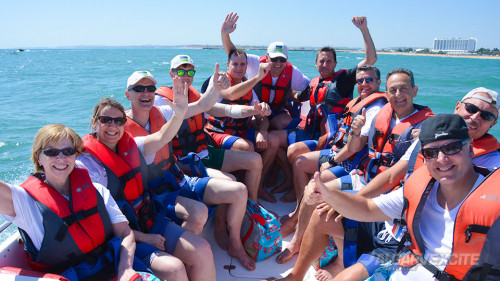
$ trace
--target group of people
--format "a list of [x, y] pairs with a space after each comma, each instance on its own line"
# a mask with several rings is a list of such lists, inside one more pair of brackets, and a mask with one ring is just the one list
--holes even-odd
[[[456, 105], [454, 114], [434, 115], [430, 108], [412, 103], [418, 92], [412, 71], [398, 67], [386, 75], [386, 92], [380, 91], [381, 73], [374, 65], [378, 57], [364, 17], [354, 17], [352, 22], [361, 31], [365, 45], [365, 59], [351, 69], [336, 70], [337, 60], [335, 50], [327, 46], [319, 50], [315, 61], [319, 76], [311, 80], [288, 61], [288, 47], [282, 42], [270, 43], [265, 56], [260, 57], [236, 48], [230, 38], [239, 16], [231, 12], [224, 21], [221, 30], [222, 43], [228, 56], [227, 72], [220, 72], [218, 63], [199, 93], [192, 85], [196, 71], [194, 61], [187, 55], [175, 55], [170, 64], [171, 87], [163, 86], [146, 70], [136, 71], [128, 78], [125, 95], [130, 102], [130, 110], [111, 98], [104, 98], [95, 107], [90, 120], [92, 131], [81, 139], [72, 129], [60, 124], [44, 126], [35, 137], [31, 153], [35, 171], [20, 187], [0, 182], [0, 213], [18, 226], [33, 268], [58, 273], [73, 280], [116, 274], [119, 280], [135, 280], [140, 272], [150, 272], [164, 280], [216, 280], [212, 248], [200, 235], [207, 220], [214, 214], [216, 243], [249, 270], [256, 269], [255, 261], [244, 251], [240, 232], [248, 200], [276, 202], [275, 193], [287, 192], [280, 200], [297, 204], [294, 211], [280, 219], [283, 237], [293, 234], [292, 240], [275, 260], [283, 264], [299, 253], [294, 269], [282, 280], [302, 280], [309, 267], [322, 253], [333, 236], [339, 255], [331, 264], [315, 273], [318, 280], [364, 280], [403, 253], [405, 240], [411, 242], [411, 248], [392, 278], [463, 278], [471, 264], [456, 266], [450, 262], [456, 255], [480, 252], [484, 235], [472, 235], [473, 243], [463, 243], [464, 234], [453, 230], [474, 225], [491, 226], [500, 213], [500, 205], [495, 201], [479, 202], [475, 195], [499, 193], [491, 187], [498, 174], [492, 171], [500, 165], [500, 143], [487, 131], [497, 123], [500, 105], [497, 92], [481, 87], [470, 91]], [[307, 122], [320, 125], [332, 119], [337, 130], [334, 136], [325, 140], [310, 138], [291, 143], [289, 136], [297, 127], [301, 101], [312, 105]], [[277, 167], [282, 169], [286, 179], [270, 192], [267, 188], [276, 184]], [[488, 213], [478, 212], [477, 204], [488, 204]], [[353, 99], [354, 87], [360, 95]]]

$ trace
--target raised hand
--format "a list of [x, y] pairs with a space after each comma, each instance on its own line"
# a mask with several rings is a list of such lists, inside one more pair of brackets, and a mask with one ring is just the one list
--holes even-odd
[[258, 79], [261, 80], [268, 74], [271, 68], [271, 64], [269, 63], [260, 63], [257, 76]]
[[181, 83], [181, 77], [175, 76], [173, 79], [173, 102], [166, 98], [162, 98], [172, 109], [176, 115], [184, 116], [187, 110], [188, 106], [188, 90], [189, 86], [188, 86], [187, 82]]
[[220, 64], [216, 63], [214, 73], [212, 77], [213, 80], [212, 81], [213, 85], [217, 85], [216, 86], [215, 88], [220, 91], [228, 88], [232, 85], [231, 84], [229, 77], [225, 74], [223, 73], [219, 73], [219, 65]]
[[367, 20], [365, 16], [356, 16], [352, 18], [352, 21], [355, 26], [360, 29], [366, 29], [367, 27]]
[[356, 116], [351, 125], [351, 134], [355, 136], [359, 136], [362, 128], [365, 125], [366, 121], [366, 110], [364, 107], [362, 110], [362, 114], [357, 116]]
[[236, 23], [239, 17], [237, 14], [238, 13], [231, 13], [227, 15], [222, 25], [221, 29], [221, 33], [225, 35], [232, 33], [236, 28]]

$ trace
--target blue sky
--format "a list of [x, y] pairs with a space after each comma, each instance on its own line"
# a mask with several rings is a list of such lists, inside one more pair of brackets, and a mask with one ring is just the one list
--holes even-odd
[[220, 26], [227, 13], [234, 11], [240, 15], [237, 30], [231, 35], [235, 45], [266, 45], [274, 41], [282, 41], [293, 47], [307, 46], [318, 47], [325, 45], [336, 47], [363, 48], [363, 41], [359, 31], [350, 21], [354, 15], [367, 15], [369, 28], [377, 48], [396, 47], [432, 47], [433, 38], [465, 38], [474, 37], [478, 39], [478, 47], [491, 48], [500, 48], [500, 24], [499, 20], [500, 0], [474, 1], [457, 0], [453, 1], [435, 0], [370, 1], [366, 0], [348, 1], [259, 1], [162, 0], [137, 1], [125, 0], [24, 0], [18, 1], [6, 0], [0, 2], [0, 48], [5, 49], [91, 45], [123, 46], [128, 45], [153, 45], [220, 44]]

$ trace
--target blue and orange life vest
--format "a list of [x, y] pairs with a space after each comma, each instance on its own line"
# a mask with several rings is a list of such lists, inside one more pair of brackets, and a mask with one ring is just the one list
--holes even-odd
[[113, 236], [111, 222], [102, 197], [93, 185], [86, 169], [74, 168], [69, 177], [70, 183], [69, 200], [44, 182], [45, 175], [41, 173], [33, 174], [21, 185], [36, 201], [37, 206], [43, 218], [44, 235], [40, 250], [36, 249], [28, 235], [20, 229], [21, 235], [25, 243], [25, 248], [33, 268], [37, 270], [48, 270], [52, 272], [60, 271], [85, 261], [96, 260], [105, 250], [105, 244]]
[[325, 104], [328, 110], [333, 113], [342, 113], [347, 104], [352, 100], [353, 96], [352, 91], [348, 97], [344, 97], [340, 94], [339, 90], [336, 85], [338, 77], [342, 73], [347, 70], [343, 69], [336, 72], [331, 76], [324, 79], [319, 76], [312, 79], [309, 85], [310, 89], [310, 98], [311, 110], [315, 104], [320, 103]]
[[[260, 101], [268, 103], [272, 110], [277, 110], [282, 108], [288, 100], [292, 90], [291, 85], [293, 70], [293, 66], [288, 62], [287, 62], [278, 79], [275, 85], [273, 85], [271, 74], [272, 73], [268, 73], [254, 88], [255, 91]], [[270, 101], [271, 90], [274, 90], [275, 94], [273, 101]], [[260, 62], [266, 62], [266, 56], [262, 56], [260, 59]]]
[[431, 272], [444, 278], [453, 277], [457, 279], [439, 279], [443, 280], [462, 280], [471, 266], [475, 264], [481, 253], [488, 229], [500, 215], [500, 191], [497, 186], [500, 179], [500, 171], [496, 170], [488, 175], [488, 170], [476, 167], [476, 171], [488, 177], [481, 184], [467, 196], [459, 208], [455, 221], [453, 240], [452, 255], [444, 271], [440, 271], [424, 259], [424, 243], [420, 231], [420, 223], [422, 211], [430, 191], [434, 186], [435, 180], [430, 175], [426, 167], [422, 167], [414, 172], [407, 180], [404, 186], [405, 208], [405, 218], [409, 234], [411, 238], [411, 254], [400, 259], [398, 263], [403, 267], [410, 267], [420, 262]]
[[153, 225], [153, 219], [155, 215], [149, 195], [147, 191], [147, 165], [133, 138], [128, 132], [125, 132], [117, 144], [117, 153], [114, 152], [96, 138], [93, 134], [88, 134], [83, 137], [84, 148], [97, 159], [100, 161], [105, 168], [108, 180], [107, 187], [115, 201], [122, 207], [124, 203], [128, 203], [133, 210], [135, 216], [131, 218], [128, 213], [124, 212], [128, 219], [132, 228], [143, 231], [147, 231]]
[[[223, 133], [237, 136], [241, 137], [245, 137], [246, 132], [249, 127], [251, 119], [250, 117], [244, 118], [219, 117], [215, 117], [210, 115], [207, 119], [207, 123], [204, 127], [209, 131], [219, 133]], [[252, 104], [253, 93], [250, 89], [246, 94], [239, 98], [235, 100], [231, 100], [223, 99], [220, 103], [224, 104], [235, 105], [244, 105], [248, 106]], [[226, 73], [230, 80], [232, 86], [236, 85], [230, 75]], [[242, 82], [247, 81], [246, 77], [243, 77]]]
[[424, 120], [435, 115], [429, 108], [414, 104], [414, 106], [418, 111], [405, 119], [399, 123], [391, 130], [390, 127], [393, 109], [390, 103], [388, 103], [382, 107], [377, 116], [373, 119], [370, 134], [368, 140], [368, 147], [369, 151], [367, 156], [362, 160], [359, 167], [363, 174], [367, 183], [375, 176], [396, 163], [404, 154], [414, 140], [411, 133], [415, 126]]
[[[189, 152], [193, 152], [198, 153], [207, 148], [209, 140], [204, 130], [205, 122], [203, 113], [201, 113], [183, 120], [183, 122], [176, 136], [172, 141], [173, 153], [178, 156], [181, 157], [187, 156]], [[173, 102], [173, 92], [171, 88], [162, 85], [155, 93], [168, 99]], [[200, 99], [200, 93], [195, 88], [190, 86], [188, 92], [188, 102], [191, 103]]]

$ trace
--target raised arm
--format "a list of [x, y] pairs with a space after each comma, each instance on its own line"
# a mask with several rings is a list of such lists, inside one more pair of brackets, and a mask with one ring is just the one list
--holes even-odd
[[171, 107], [175, 114], [162, 126], [160, 130], [145, 137], [144, 142], [144, 150], [143, 155], [147, 157], [154, 154], [163, 147], [170, 142], [177, 133], [182, 123], [188, 107], [188, 87], [187, 83], [181, 83], [181, 78], [177, 76], [173, 78], [173, 102], [165, 98], [164, 101]]
[[0, 181], [0, 213], [6, 215], [13, 217], [17, 216], [16, 215], [13, 203], [12, 194], [12, 192], [9, 185], [2, 181]]
[[132, 268], [135, 251], [136, 246], [135, 242], [135, 238], [133, 233], [127, 222], [120, 222], [112, 225], [113, 231], [115, 235], [122, 238], [121, 247], [120, 245], [119, 263], [117, 275], [118, 275], [118, 280], [122, 281], [129, 280], [136, 273]]
[[360, 29], [361, 33], [362, 33], [365, 47], [365, 59], [358, 64], [358, 66], [364, 65], [365, 64], [374, 65], [377, 60], [376, 50], [371, 36], [367, 26], [367, 21], [366, 17], [362, 16], [356, 16], [358, 17], [353, 17], [352, 21], [355, 26]]
[[221, 30], [221, 36], [223, 45], [227, 55], [229, 55], [230, 51], [236, 48], [234, 44], [232, 42], [229, 35], [231, 33], [236, 29], [236, 23], [239, 17], [236, 13], [231, 13], [226, 16], [226, 17], [222, 25]]
[[212, 81], [206, 90], [204, 94], [202, 94], [199, 100], [195, 102], [188, 104], [188, 108], [184, 118], [188, 118], [193, 116], [210, 110], [216, 102], [220, 95], [222, 89], [227, 89], [230, 85], [230, 81], [228, 77], [224, 74], [219, 74], [219, 65], [220, 64], [216, 63], [214, 73], [212, 76]]
[[271, 66], [269, 63], [260, 63], [258, 73], [257, 75], [248, 80], [231, 87], [227, 89], [222, 90], [220, 96], [224, 99], [231, 100], [235, 100], [240, 98], [250, 91], [252, 88], [268, 74]]

